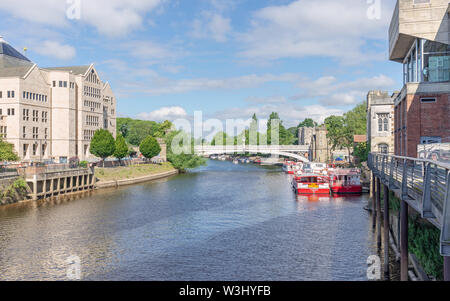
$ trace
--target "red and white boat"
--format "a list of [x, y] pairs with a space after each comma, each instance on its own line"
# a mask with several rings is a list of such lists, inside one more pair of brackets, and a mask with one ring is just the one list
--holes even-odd
[[296, 192], [296, 194], [330, 194], [330, 190], [329, 181], [328, 177], [323, 175], [311, 173], [309, 174], [299, 174], [294, 178], [292, 182], [293, 188]]
[[330, 174], [330, 185], [332, 193], [337, 194], [361, 194], [362, 192], [361, 175], [361, 171], [357, 169], [334, 169]]
[[293, 174], [295, 173], [294, 170], [295, 162], [289, 161], [285, 161], [283, 165], [283, 166], [282, 170], [289, 174]]

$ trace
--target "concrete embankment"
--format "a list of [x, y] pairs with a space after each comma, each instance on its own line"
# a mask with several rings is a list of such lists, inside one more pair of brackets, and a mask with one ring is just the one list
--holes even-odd
[[126, 179], [118, 180], [104, 181], [100, 181], [95, 184], [95, 189], [111, 188], [130, 185], [137, 184], [154, 180], [156, 180], [172, 176], [177, 174], [180, 172], [177, 170], [170, 170], [172, 171], [163, 172], [135, 178]]

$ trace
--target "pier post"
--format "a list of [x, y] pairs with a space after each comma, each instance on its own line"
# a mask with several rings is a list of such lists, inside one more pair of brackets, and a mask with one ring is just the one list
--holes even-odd
[[376, 227], [376, 177], [374, 173], [372, 173], [372, 189], [373, 187], [372, 196], [372, 215], [373, 229], [377, 228]]
[[390, 229], [389, 222], [390, 218], [389, 213], [389, 191], [388, 187], [384, 184], [384, 268], [385, 280], [389, 279], [390, 270], [389, 267], [389, 242], [390, 240], [389, 235]]
[[444, 281], [450, 281], [450, 257], [446, 256], [444, 256]]
[[381, 249], [382, 243], [381, 223], [382, 222], [381, 203], [381, 182], [380, 178], [377, 177], [376, 182], [376, 197], [377, 217], [377, 243], [378, 249]]
[[400, 238], [401, 260], [401, 281], [408, 281], [408, 264], [409, 266], [408, 257], [409, 257], [408, 252], [408, 205], [405, 200], [401, 200], [400, 216], [401, 224]]

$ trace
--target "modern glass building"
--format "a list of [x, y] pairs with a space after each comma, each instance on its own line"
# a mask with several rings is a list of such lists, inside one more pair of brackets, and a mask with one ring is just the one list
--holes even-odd
[[395, 154], [404, 156], [417, 157], [417, 150], [419, 144], [443, 143], [450, 142], [450, 56], [449, 33], [450, 26], [449, 20], [450, 2], [446, 0], [398, 0], [391, 22], [389, 35], [390, 51], [390, 59], [403, 64], [403, 88], [394, 101], [394, 120]]

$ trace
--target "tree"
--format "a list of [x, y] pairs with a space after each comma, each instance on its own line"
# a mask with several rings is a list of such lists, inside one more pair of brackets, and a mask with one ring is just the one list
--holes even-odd
[[310, 118], [306, 118], [304, 121], [299, 124], [297, 128], [306, 127], [310, 128], [314, 128], [318, 126], [317, 122], [314, 121], [314, 120]]
[[[362, 103], [353, 109], [342, 116], [331, 116], [326, 119], [325, 123], [328, 132], [327, 136], [330, 141], [332, 145], [332, 149], [341, 148], [346, 148], [350, 154], [354, 144], [354, 135], [361, 135], [366, 134], [367, 127], [366, 112], [366, 104]], [[350, 155], [349, 159], [350, 162]]]
[[90, 152], [97, 157], [101, 158], [103, 162], [107, 158], [113, 155], [115, 150], [115, 143], [113, 135], [107, 130], [103, 129], [98, 129], [95, 133], [91, 141], [90, 148]]
[[[272, 145], [272, 143], [278, 144], [280, 145], [289, 145], [293, 143], [295, 139], [293, 134], [286, 130], [278, 114], [279, 113], [273, 112], [270, 116], [267, 125], [267, 139], [269, 145]], [[272, 131], [277, 130], [274, 128], [276, 121], [278, 121], [278, 125], [279, 139], [278, 143], [274, 141], [272, 141]]]
[[3, 161], [10, 161], [12, 162], [19, 161], [19, 157], [18, 156], [14, 150], [14, 145], [4, 141], [0, 139], [0, 160]]
[[143, 140], [140, 145], [140, 151], [145, 158], [150, 159], [160, 154], [161, 152], [161, 148], [158, 142], [155, 138], [149, 136]]
[[[172, 163], [173, 167], [177, 169], [182, 172], [184, 172], [188, 169], [191, 169], [206, 165], [206, 160], [194, 154], [194, 140], [189, 134], [179, 131], [172, 131], [166, 135], [165, 140], [167, 147], [167, 157], [168, 161]], [[179, 146], [180, 149], [184, 149], [188, 150], [184, 153], [178, 154], [174, 154], [172, 144], [176, 141], [181, 141], [182, 141]], [[185, 141], [192, 141], [190, 146], [181, 145]], [[182, 136], [184, 139], [175, 140], [175, 138]]]
[[224, 132], [218, 132], [214, 137], [211, 143], [212, 146], [218, 146], [227, 145], [228, 139], [229, 139], [227, 134]]
[[115, 150], [113, 156], [118, 159], [120, 161], [128, 155], [129, 151], [128, 146], [126, 142], [124, 137], [122, 135], [118, 135], [115, 142]]

